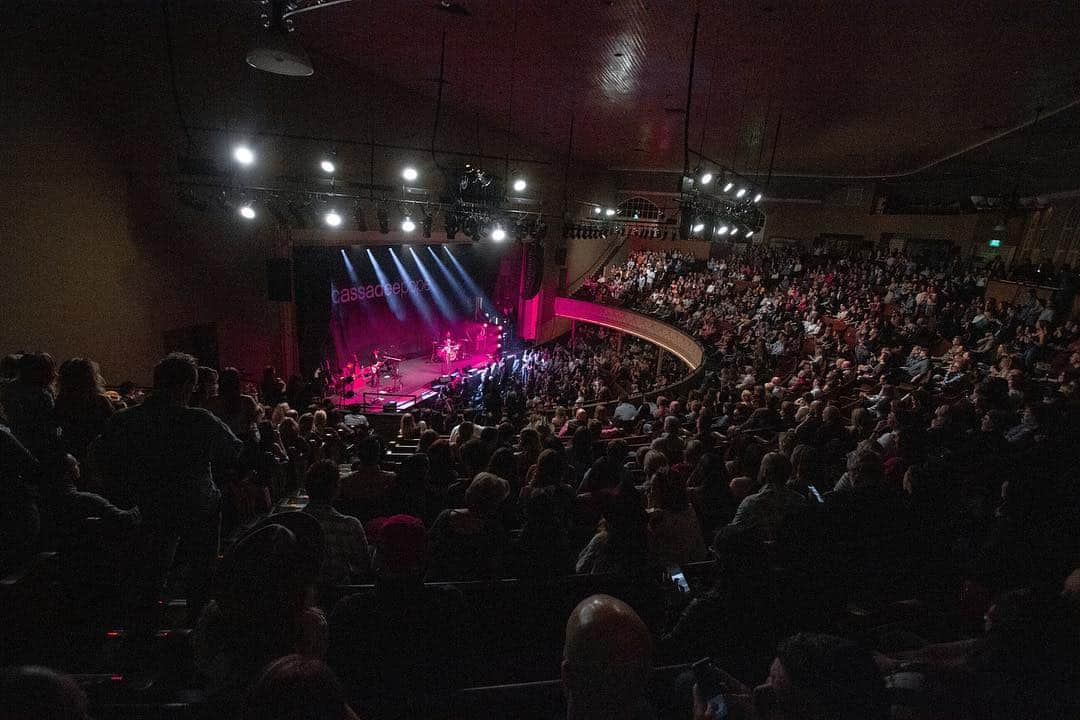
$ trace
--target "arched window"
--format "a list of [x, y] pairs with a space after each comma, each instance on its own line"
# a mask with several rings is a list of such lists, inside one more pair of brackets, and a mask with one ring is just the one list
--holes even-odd
[[624, 201], [617, 206], [617, 213], [620, 218], [632, 220], [659, 220], [661, 216], [661, 211], [655, 204], [648, 200], [639, 196], [635, 196]]

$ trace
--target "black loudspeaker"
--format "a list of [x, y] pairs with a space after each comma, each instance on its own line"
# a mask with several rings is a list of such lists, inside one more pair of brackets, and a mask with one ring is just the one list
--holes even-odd
[[285, 302], [292, 301], [291, 263], [289, 259], [275, 259], [267, 260], [267, 288], [268, 298], [272, 301], [280, 301]]
[[543, 276], [544, 254], [543, 245], [539, 242], [534, 242], [526, 245], [525, 266], [525, 280], [522, 294], [523, 298], [532, 298], [538, 293], [541, 287]]
[[382, 405], [382, 412], [387, 413], [392, 413], [397, 412], [397, 401], [388, 401]]

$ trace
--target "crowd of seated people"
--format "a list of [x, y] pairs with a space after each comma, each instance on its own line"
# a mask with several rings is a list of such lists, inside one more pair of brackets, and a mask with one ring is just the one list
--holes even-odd
[[668, 362], [666, 368], [661, 366], [658, 374], [657, 347], [642, 340], [605, 329], [582, 325], [576, 329], [572, 339], [565, 338], [525, 353], [520, 381], [529, 408], [551, 410], [559, 406], [571, 407], [613, 401], [621, 393], [630, 396], [640, 396], [650, 389], [664, 387], [678, 378], [675, 362]]
[[[720, 692], [732, 718], [936, 718], [1077, 717], [1080, 658], [1077, 457], [1080, 330], [1064, 310], [1026, 295], [1011, 304], [989, 303], [974, 267], [922, 265], [898, 254], [859, 259], [758, 249], [705, 263], [672, 254], [632, 256], [602, 297], [657, 315], [695, 335], [710, 347], [709, 373], [699, 387], [659, 397], [655, 348], [601, 331], [582, 332], [487, 373], [478, 390], [452, 407], [417, 408], [389, 432], [371, 418], [318, 402], [295, 408], [271, 370], [252, 394], [235, 369], [212, 370], [179, 353], [159, 362], [149, 394], [106, 393], [94, 362], [29, 353], [2, 361], [0, 467], [5, 490], [2, 559], [7, 572], [44, 548], [72, 552], [88, 517], [116, 554], [117, 604], [105, 621], [123, 628], [125, 670], [137, 675], [163, 626], [182, 626], [203, 706], [230, 717], [454, 717], [464, 687], [559, 677], [567, 718], [724, 716], [711, 701]], [[86, 710], [82, 690], [15, 647], [4, 658], [22, 663], [0, 677], [0, 706], [17, 708], [36, 697]], [[169, 597], [186, 598], [183, 617], [168, 617]], [[708, 656], [710, 673], [686, 664]]]
[[608, 265], [596, 279], [587, 278], [581, 292], [600, 302], [615, 302], [631, 293], [640, 295], [652, 290], [657, 282], [669, 274], [680, 274], [683, 268], [693, 263], [693, 256], [684, 253], [653, 251], [639, 251], [630, 255], [624, 263]]

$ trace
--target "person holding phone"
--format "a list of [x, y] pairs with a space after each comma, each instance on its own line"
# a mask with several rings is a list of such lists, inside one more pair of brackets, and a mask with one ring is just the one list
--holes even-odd
[[884, 682], [870, 651], [849, 640], [826, 634], [801, 633], [781, 641], [767, 678], [752, 691], [706, 659], [694, 664], [693, 720], [787, 720], [886, 720], [889, 716], [889, 702]]

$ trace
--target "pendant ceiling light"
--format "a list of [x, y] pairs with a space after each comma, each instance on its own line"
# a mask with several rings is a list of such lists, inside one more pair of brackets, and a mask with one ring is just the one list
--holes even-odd
[[295, 35], [292, 20], [287, 17], [291, 10], [284, 0], [272, 0], [263, 16], [263, 30], [256, 39], [255, 44], [246, 56], [247, 63], [254, 68], [279, 75], [298, 77], [305, 77], [313, 75], [314, 67], [308, 55]]

